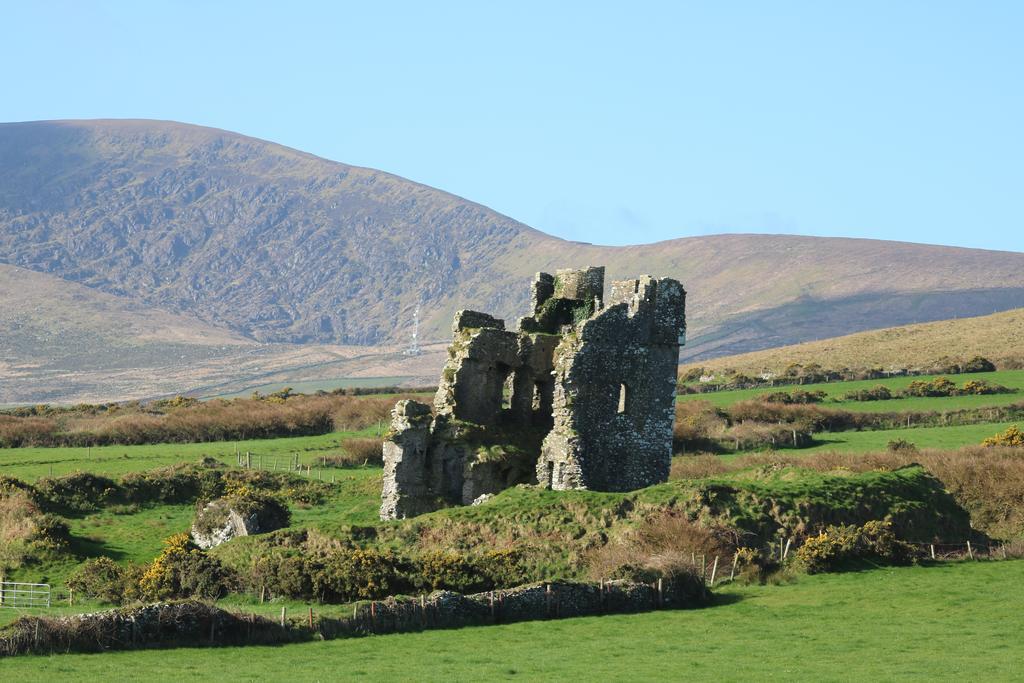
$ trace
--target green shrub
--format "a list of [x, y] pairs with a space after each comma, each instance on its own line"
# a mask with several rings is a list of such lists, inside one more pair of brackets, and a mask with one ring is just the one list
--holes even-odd
[[963, 395], [989, 395], [996, 394], [1015, 393], [1015, 390], [1009, 388], [1002, 385], [995, 384], [991, 384], [984, 380], [968, 380], [963, 386], [959, 393]]
[[820, 390], [814, 391], [795, 390], [791, 392], [774, 392], [761, 396], [760, 400], [771, 403], [779, 403], [789, 405], [819, 403], [825, 400], [827, 396], [826, 392]]
[[1007, 446], [1012, 447], [1020, 447], [1024, 446], [1024, 431], [1020, 430], [1016, 425], [1012, 425], [1002, 432], [983, 440], [982, 445], [989, 447]]
[[912, 563], [913, 548], [897, 538], [889, 521], [871, 521], [859, 527], [853, 525], [829, 526], [816, 536], [807, 539], [796, 553], [796, 563], [809, 573], [836, 571], [858, 562], [871, 562], [900, 565]]
[[217, 560], [196, 547], [184, 532], [165, 539], [164, 549], [145, 570], [139, 581], [139, 591], [142, 598], [149, 601], [193, 597], [212, 599], [222, 597], [237, 584], [237, 577]]
[[36, 484], [36, 488], [40, 495], [51, 505], [57, 508], [74, 512], [90, 512], [109, 502], [115, 501], [119, 493], [119, 488], [116, 482], [106, 477], [84, 472], [81, 472], [58, 478], [42, 478]]
[[479, 568], [469, 561], [464, 555], [443, 551], [435, 551], [426, 554], [417, 559], [412, 580], [413, 585], [418, 589], [428, 590], [443, 589], [466, 593], [479, 591], [490, 587], [490, 582], [481, 573]]
[[82, 596], [95, 599], [114, 604], [119, 604], [125, 601], [125, 595], [133, 595], [137, 593], [137, 585], [132, 585], [137, 578], [131, 571], [126, 569], [107, 557], [100, 557], [86, 561], [72, 573], [67, 582], [67, 587]]
[[366, 549], [346, 549], [315, 557], [307, 561], [307, 571], [310, 576], [313, 594], [325, 602], [345, 602], [354, 600], [379, 598], [394, 593], [401, 584], [401, 571], [398, 558], [392, 552]]
[[945, 377], [938, 377], [929, 382], [918, 380], [912, 382], [901, 392], [903, 396], [924, 397], [931, 397], [954, 396], [959, 394], [956, 384]]
[[889, 400], [893, 398], [893, 395], [889, 388], [883, 385], [877, 385], [869, 389], [863, 389], [847, 393], [842, 396], [842, 400], [853, 401], [866, 401]]
[[307, 599], [313, 597], [312, 582], [304, 557], [289, 555], [264, 555], [254, 559], [250, 575], [251, 588], [255, 591], [260, 591], [265, 588], [273, 594], [296, 599]]
[[965, 373], [990, 372], [996, 371], [996, 367], [992, 362], [985, 358], [980, 356], [976, 356], [963, 365], [961, 371]]
[[887, 451], [894, 453], [912, 454], [917, 452], [918, 450], [915, 444], [904, 439], [896, 439], [894, 440], [890, 440], [887, 444]]

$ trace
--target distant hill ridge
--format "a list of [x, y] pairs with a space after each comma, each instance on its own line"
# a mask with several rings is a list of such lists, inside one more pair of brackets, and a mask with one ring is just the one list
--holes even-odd
[[980, 314], [1024, 305], [1024, 254], [866, 240], [765, 235], [727, 235], [687, 238], [633, 247], [603, 247], [559, 240], [465, 199], [384, 172], [347, 165], [234, 133], [172, 122], [108, 120], [0, 124], [0, 262], [65, 279], [125, 300], [188, 317], [261, 342], [374, 344], [406, 338], [414, 306], [420, 304], [424, 337], [444, 340], [454, 310], [475, 307], [513, 320], [526, 311], [529, 277], [537, 270], [604, 264], [611, 279], [644, 273], [680, 278], [689, 290], [689, 359], [727, 354], [904, 323]]
[[928, 369], [944, 358], [965, 361], [977, 356], [991, 360], [1001, 369], [1024, 367], [1024, 308], [984, 316], [941, 321], [876, 330], [828, 339], [691, 363], [681, 367], [681, 373], [699, 366], [712, 375], [730, 369], [753, 377], [765, 371], [781, 374], [792, 362], [805, 366], [815, 363], [829, 370], [878, 368], [887, 369]]

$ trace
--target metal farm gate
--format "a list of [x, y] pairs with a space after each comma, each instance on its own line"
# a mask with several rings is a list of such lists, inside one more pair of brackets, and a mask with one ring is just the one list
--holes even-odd
[[51, 596], [50, 584], [38, 584], [0, 581], [0, 608], [50, 608]]

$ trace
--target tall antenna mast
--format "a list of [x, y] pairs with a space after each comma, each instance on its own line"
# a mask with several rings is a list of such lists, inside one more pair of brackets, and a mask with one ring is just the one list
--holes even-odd
[[419, 305], [418, 303], [414, 311], [414, 320], [413, 331], [411, 337], [411, 345], [403, 351], [403, 355], [411, 356], [420, 355], [422, 351], [418, 344], [419, 311]]

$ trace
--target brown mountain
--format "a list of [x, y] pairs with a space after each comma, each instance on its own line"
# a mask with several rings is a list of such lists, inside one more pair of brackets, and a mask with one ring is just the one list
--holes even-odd
[[[986, 313], [1024, 306], [1024, 254], [866, 240], [759, 235], [693, 237], [634, 247], [604, 247], [557, 240], [468, 200], [379, 171], [350, 166], [233, 133], [177, 123], [116, 120], [0, 124], [0, 263], [53, 276], [152, 310], [172, 313], [238, 338], [273, 343], [376, 345], [405, 337], [415, 304], [421, 304], [425, 337], [444, 338], [454, 309], [479, 308], [512, 318], [525, 312], [529, 277], [536, 270], [593, 264], [607, 264], [611, 278], [642, 273], [681, 278], [690, 293], [688, 359], [734, 353], [888, 326]], [[17, 285], [0, 292], [5, 302], [20, 296]], [[0, 328], [0, 358], [12, 355]]]

